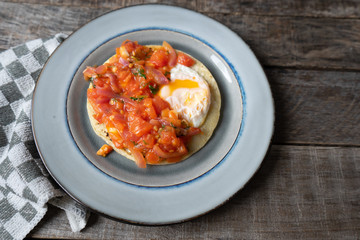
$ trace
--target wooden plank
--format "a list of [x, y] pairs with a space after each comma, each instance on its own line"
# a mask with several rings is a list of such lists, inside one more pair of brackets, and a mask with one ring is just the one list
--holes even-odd
[[360, 72], [323, 71], [307, 70], [300, 70], [276, 68], [265, 68], [272, 90], [275, 103], [276, 119], [274, 142], [279, 143], [304, 144], [318, 144], [347, 145], [360, 146], [360, 109], [359, 105], [360, 101]]
[[1, 0], [0, 2], [6, 2], [19, 3], [47, 5], [58, 6], [78, 7], [95, 8], [99, 8], [116, 9], [124, 7], [129, 6], [144, 4], [160, 4], [173, 5], [194, 10], [196, 10], [197, 5], [197, 1], [193, 1], [171, 0], [104, 0], [100, 1], [96, 0], [80, 0], [82, 1], [74, 0], [49, 0], [51, 1], [45, 0]]
[[207, 14], [211, 17], [217, 20], [227, 26], [239, 35], [250, 47], [255, 53], [263, 65], [315, 69], [335, 69], [360, 70], [360, 58], [357, 56], [360, 51], [360, 19], [336, 19], [314, 18], [292, 17], [255, 16], [232, 14], [228, 15], [220, 14]]
[[256, 0], [252, 1], [244, 0], [220, 0], [216, 1], [208, 0], [186, 1], [176, 0], [105, 0], [101, 1], [91, 0], [84, 0], [80, 1], [72, 0], [53, 0], [49, 1], [45, 0], [2, 0], [7, 2], [26, 3], [50, 5], [72, 6], [100, 8], [108, 8], [115, 9], [121, 7], [139, 4], [158, 3], [181, 6], [205, 13], [209, 13], [213, 12], [230, 14], [237, 13], [250, 15], [293, 16], [322, 17], [347, 18], [360, 18], [360, 3], [356, 0], [342, 0], [344, 1], [333, 0], [323, 1], [319, 0], [315, 1], [311, 0], [293, 1], [284, 0], [268, 1]]
[[[264, 65], [269, 66], [349, 70], [360, 70], [360, 58], [358, 57], [360, 50], [360, 19], [331, 19], [294, 17], [260, 16], [233, 14], [217, 14], [209, 13], [208, 15], [221, 22], [233, 30], [247, 42]], [[106, 8], [75, 7], [48, 5], [37, 5], [2, 2], [0, 10], [0, 50], [22, 43], [27, 40], [43, 37], [47, 37], [58, 32], [70, 33], [85, 23], [110, 10]]]
[[218, 1], [206, 0], [198, 0], [197, 9], [202, 12], [231, 13], [237, 13], [250, 15], [295, 16], [320, 17], [350, 18], [360, 18], [360, 3], [356, 0], [346, 0], [342, 1], [332, 0], [312, 0], [292, 1], [284, 0], [268, 1], [256, 0], [252, 1], [244, 0], [222, 0]]
[[94, 9], [88, 10], [85, 8], [71, 8], [47, 5], [34, 5], [21, 3], [12, 3], [2, 2], [0, 8], [0, 50], [9, 48], [33, 39], [49, 37], [59, 32], [63, 32], [69, 34], [90, 20], [110, 10], [108, 9]]
[[218, 239], [360, 239], [360, 207], [359, 203], [360, 195], [359, 187], [360, 175], [360, 148], [319, 147], [274, 145], [259, 170], [245, 188], [239, 192], [223, 206], [201, 217], [185, 223], [159, 227], [137, 226], [118, 222], [93, 214], [90, 219], [87, 227], [80, 233], [71, 233], [65, 214], [59, 210], [52, 208], [40, 224], [33, 230], [29, 236], [35, 238], [96, 239]]

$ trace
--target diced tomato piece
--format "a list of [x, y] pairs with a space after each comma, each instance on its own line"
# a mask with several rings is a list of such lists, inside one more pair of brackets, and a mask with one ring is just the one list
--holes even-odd
[[153, 127], [154, 126], [144, 120], [140, 117], [135, 115], [133, 115], [128, 118], [128, 125], [130, 132], [134, 133], [135, 135], [139, 137], [142, 136], [147, 133], [150, 132]]
[[148, 149], [152, 149], [154, 145], [156, 140], [154, 136], [150, 133], [148, 134], [146, 134], [139, 139], [138, 143], [143, 146], [143, 147]]
[[[169, 126], [165, 126], [163, 130], [160, 133], [160, 137], [157, 142], [165, 145], [173, 145], [173, 139], [175, 139], [177, 138], [176, 135], [174, 128]], [[173, 146], [176, 147], [178, 146]]]
[[178, 119], [178, 115], [176, 111], [174, 110], [170, 110], [169, 113], [169, 118]]
[[161, 121], [163, 124], [164, 125], [175, 127], [181, 127], [181, 120], [179, 119], [167, 117], [163, 117]]
[[153, 129], [157, 131], [159, 127], [160, 128], [162, 126], [160, 121], [157, 119], [150, 119], [149, 123], [153, 125], [155, 128]]
[[111, 98], [109, 102], [110, 105], [114, 106], [116, 110], [120, 111], [123, 110], [124, 104], [123, 102], [115, 98]]
[[106, 73], [107, 71], [107, 66], [103, 65], [98, 66], [95, 70], [95, 73], [98, 74], [102, 75]]
[[106, 81], [105, 83], [104, 78], [100, 77], [97, 77], [97, 74], [95, 74], [96, 77], [92, 79], [93, 86], [97, 88], [100, 88], [98, 87], [103, 88], [105, 86], [106, 88]]
[[149, 48], [145, 46], [137, 45], [135, 51], [133, 53], [135, 58], [137, 62], [137, 64], [142, 64], [142, 65], [146, 62], [143, 60], [145, 60], [150, 52], [151, 52]]
[[153, 102], [151, 98], [146, 98], [141, 102], [143, 102], [143, 106], [145, 107], [144, 111], [147, 115], [149, 119], [153, 119], [157, 118], [157, 115], [155, 110], [153, 106]]
[[129, 69], [121, 69], [117, 71], [116, 74], [118, 80], [119, 86], [124, 88], [128, 82], [129, 83], [133, 78], [133, 75], [131, 73]]
[[171, 108], [170, 107], [169, 103], [164, 100], [158, 96], [156, 96], [151, 100], [153, 101], [153, 105], [157, 114], [160, 115], [162, 111], [163, 110], [167, 108]]
[[145, 156], [147, 163], [152, 164], [156, 164], [160, 162], [160, 157], [155, 153], [151, 150], [147, 152]]
[[97, 113], [93, 115], [94, 118], [99, 122], [100, 122], [103, 116], [103, 114], [101, 113]]
[[[127, 40], [123, 42], [122, 45], [123, 46], [125, 47], [126, 51], [130, 54], [134, 51], [135, 51], [137, 44], [138, 46], [137, 42], [129, 41], [131, 40]], [[121, 52], [121, 49], [120, 50]]]
[[105, 144], [97, 151], [97, 155], [99, 155], [105, 157], [114, 149], [112, 147], [106, 144]]
[[[130, 102], [125, 102], [124, 109], [125, 111], [134, 115], [134, 114], [138, 114], [140, 112], [141, 106], [136, 102], [132, 100], [128, 101]], [[125, 97], [124, 99], [126, 99]]]
[[95, 75], [96, 75], [95, 70], [95, 68], [93, 67], [87, 67], [83, 72], [83, 73], [85, 80], [88, 80]]
[[116, 55], [118, 56], [122, 55], [120, 54], [121, 50], [119, 46], [117, 49], [116, 47]]
[[97, 97], [96, 90], [95, 88], [88, 88], [87, 91], [87, 96], [89, 100], [91, 99], [95, 99]]
[[152, 107], [148, 107], [150, 108], [146, 108], [145, 111], [147, 114], [149, 119], [155, 119], [157, 116], [155, 109]]
[[122, 139], [119, 132], [111, 122], [108, 121], [104, 124], [106, 124], [107, 131], [111, 139], [112, 139], [115, 146], [115, 147], [120, 148], [122, 147]]
[[168, 118], [169, 116], [170, 109], [168, 108], [166, 108], [162, 110], [161, 113], [161, 117], [164, 118]]
[[124, 129], [121, 133], [122, 140], [123, 139], [125, 140], [123, 141], [130, 142], [128, 141], [133, 142], [137, 142], [139, 139], [140, 138], [133, 133], [128, 130], [130, 129]]
[[169, 59], [168, 55], [166, 51], [162, 49], [159, 49], [155, 51], [150, 58], [149, 61], [151, 63], [156, 67], [162, 67], [167, 65], [169, 60]]
[[191, 58], [191, 57], [184, 53], [180, 52], [178, 52], [177, 57], [177, 63], [181, 64], [185, 66], [190, 67], [194, 65], [195, 61], [195, 60]]
[[153, 151], [160, 157], [165, 158], [173, 158], [182, 156], [188, 153], [188, 151], [185, 146], [186, 145], [182, 144], [181, 145], [177, 150], [177, 151], [170, 152], [164, 151], [166, 150], [161, 149], [159, 145], [154, 145]]
[[109, 58], [107, 62], [108, 62], [108, 65], [114, 65], [112, 64], [118, 63], [119, 59], [120, 58], [116, 55], [112, 56], [111, 58]]
[[142, 95], [142, 92], [140, 88], [140, 83], [138, 81], [132, 80], [128, 82], [124, 88], [125, 92], [123, 93], [129, 96], [135, 96]]
[[118, 129], [121, 133], [125, 128], [126, 124], [122, 121], [118, 120], [119, 121], [115, 121], [113, 122], [115, 127], [117, 128], [115, 129]]

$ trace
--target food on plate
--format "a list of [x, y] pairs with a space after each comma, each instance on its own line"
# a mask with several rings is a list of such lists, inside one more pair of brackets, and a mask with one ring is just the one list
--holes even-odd
[[90, 122], [95, 132], [107, 143], [108, 147], [104, 146], [98, 151], [99, 155], [106, 156], [112, 149], [136, 163], [138, 167], [144, 168], [148, 165], [160, 165], [174, 163], [184, 160], [202, 148], [210, 138], [217, 125], [220, 116], [221, 96], [216, 82], [208, 69], [199, 61], [183, 52], [173, 49], [171, 45], [164, 41], [162, 45], [141, 45], [134, 41], [126, 40], [116, 50], [116, 54], [109, 58], [103, 65], [88, 67], [83, 71], [84, 78], [90, 82], [87, 92], [87, 106]]
[[110, 145], [106, 144], [105, 144], [97, 151], [97, 155], [105, 157], [111, 152], [113, 151], [113, 149]]

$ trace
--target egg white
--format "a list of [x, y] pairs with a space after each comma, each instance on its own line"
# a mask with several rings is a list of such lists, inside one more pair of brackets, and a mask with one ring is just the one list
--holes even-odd
[[188, 121], [193, 127], [200, 127], [205, 120], [211, 104], [211, 95], [209, 85], [197, 72], [190, 68], [180, 64], [178, 64], [173, 68], [171, 70], [170, 84], [162, 86], [158, 94], [162, 98], [169, 103], [172, 108], [184, 119]]

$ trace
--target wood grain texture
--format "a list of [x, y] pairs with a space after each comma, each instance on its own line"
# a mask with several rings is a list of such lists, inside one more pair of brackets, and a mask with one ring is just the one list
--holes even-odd
[[[221, 22], [234, 31], [245, 40], [259, 58], [262, 64], [269, 66], [327, 69], [352, 70], [360, 70], [360, 60], [359, 56], [360, 50], [360, 19], [334, 19], [280, 16], [258, 16], [237, 14], [207, 13], [207, 15]], [[31, 39], [48, 36], [60, 32], [70, 33], [85, 23], [110, 10], [109, 8], [92, 8], [76, 6], [74, 7], [51, 5], [15, 3], [1, 2], [0, 15], [0, 50], [5, 49]], [[12, 31], [16, 27], [18, 31]]]
[[293, 67], [311, 69], [335, 69], [360, 70], [360, 58], [358, 57], [360, 50], [360, 19], [335, 19], [291, 17], [255, 16], [250, 15], [232, 14], [226, 15], [217, 13], [208, 15], [226, 25], [240, 36], [250, 47], [263, 65], [268, 66]]
[[222, 0], [218, 1], [204, 0], [198, 0], [197, 9], [204, 12], [231, 13], [238, 13], [250, 15], [260, 15], [264, 16], [268, 15], [287, 16], [296, 16], [319, 17], [351, 18], [360, 18], [360, 3], [356, 0], [347, 0], [343, 1], [333, 0], [326, 1], [316, 0], [290, 1], [286, 0], [269, 1], [259, 0], [247, 1], [249, 0]]
[[90, 20], [110, 10], [107, 9], [96, 9], [86, 10], [86, 8], [73, 8], [45, 5], [38, 5], [1, 2], [0, 9], [0, 49], [6, 49], [12, 46], [14, 46], [36, 38], [42, 38], [51, 36], [59, 32], [63, 32], [69, 34]]
[[359, 202], [360, 194], [359, 184], [360, 178], [360, 148], [315, 147], [274, 145], [259, 170], [245, 188], [239, 192], [223, 206], [201, 217], [188, 222], [167, 226], [154, 227], [138, 226], [118, 222], [93, 214], [90, 219], [88, 227], [80, 233], [72, 233], [64, 213], [52, 208], [45, 218], [31, 233], [29, 237], [37, 238], [112, 239], [271, 239], [358, 239], [360, 235], [360, 206]]
[[159, 4], [174, 5], [194, 10], [198, 9], [197, 8], [197, 1], [170, 0], [104, 0], [100, 1], [96, 0], [80, 0], [82, 1], [76, 0], [1, 0], [4, 2], [21, 3], [36, 4], [45, 5], [60, 6], [75, 7], [98, 8], [116, 9], [129, 6], [144, 4]]
[[360, 18], [360, 3], [356, 0], [345, 0], [341, 1], [335, 0], [330, 0], [326, 1], [316, 0], [291, 1], [285, 0], [270, 1], [256, 0], [251, 1], [245, 0], [219, 0], [215, 1], [209, 0], [184, 1], [180, 0], [105, 0], [101, 1], [93, 0], [83, 0], [81, 1], [73, 0], [2, 0], [4, 1], [20, 3], [25, 3], [49, 5], [90, 7], [93, 8], [110, 8], [112, 9], [139, 4], [157, 3], [173, 5], [184, 7], [205, 13], [215, 12], [220, 13], [237, 13], [251, 15], [292, 16], [321, 17], [348, 18]]
[[276, 116], [274, 142], [278, 144], [311, 144], [334, 145], [347, 145], [360, 146], [360, 109], [359, 105], [360, 101], [360, 72], [323, 71], [276, 68], [265, 68], [271, 87], [275, 103]]

